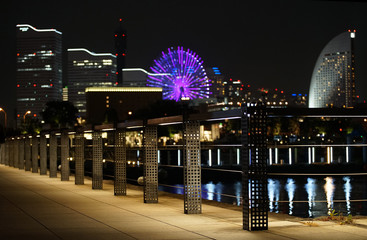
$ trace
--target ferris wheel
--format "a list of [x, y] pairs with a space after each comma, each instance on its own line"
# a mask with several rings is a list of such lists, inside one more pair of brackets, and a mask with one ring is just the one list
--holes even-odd
[[180, 46], [176, 48], [168, 48], [166, 52], [162, 51], [162, 55], [158, 59], [154, 60], [153, 66], [149, 69], [157, 75], [148, 75], [147, 86], [156, 87], [161, 87], [163, 90], [163, 99], [174, 100], [176, 101], [200, 98], [208, 98], [210, 93], [209, 91], [210, 81], [207, 76], [201, 58], [195, 53], [188, 49], [186, 50]]

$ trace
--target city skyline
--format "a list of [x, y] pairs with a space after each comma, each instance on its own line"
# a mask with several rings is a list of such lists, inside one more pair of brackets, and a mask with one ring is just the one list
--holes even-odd
[[[195, 3], [178, 1], [154, 3], [148, 1], [143, 4], [119, 2], [113, 2], [110, 6], [98, 4], [92, 0], [87, 6], [77, 2], [73, 8], [68, 8], [65, 3], [49, 8], [36, 4], [25, 3], [19, 5], [9, 4], [4, 25], [7, 30], [4, 51], [5, 56], [1, 64], [5, 79], [0, 101], [0, 105], [7, 107], [7, 112], [11, 113], [15, 105], [15, 66], [15, 42], [15, 25], [19, 23], [27, 23], [39, 28], [55, 28], [63, 32], [63, 49], [81, 47], [97, 52], [114, 52], [113, 34], [118, 26], [118, 19], [122, 17], [124, 26], [128, 33], [126, 67], [141, 67], [148, 69], [163, 49], [179, 44], [196, 52], [202, 57], [207, 67], [217, 66], [226, 75], [258, 87], [281, 88], [288, 92], [302, 92], [307, 93], [314, 65], [321, 50], [332, 37], [351, 28], [357, 30], [356, 45], [356, 82], [357, 94], [366, 97], [366, 83], [362, 80], [366, 79], [367, 71], [363, 69], [366, 64], [366, 48], [363, 44], [366, 40], [367, 20], [363, 13], [367, 7], [365, 3], [356, 3], [320, 1], [303, 1], [296, 4], [286, 1], [243, 4], [236, 1], [220, 1]], [[176, 17], [181, 13], [187, 13], [184, 18]], [[344, 13], [335, 17], [340, 11]], [[100, 13], [95, 12], [98, 6]]]

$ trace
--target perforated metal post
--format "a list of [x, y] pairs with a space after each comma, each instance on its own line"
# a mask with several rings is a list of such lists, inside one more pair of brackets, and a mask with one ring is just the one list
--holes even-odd
[[202, 211], [201, 186], [201, 164], [200, 141], [200, 121], [184, 121], [183, 128], [183, 132], [184, 142], [183, 146], [184, 174], [184, 214], [200, 214]]
[[31, 171], [32, 162], [31, 161], [32, 156], [31, 155], [31, 138], [28, 136], [26, 136], [25, 141], [25, 171]]
[[49, 149], [50, 160], [49, 166], [50, 170], [49, 174], [50, 178], [56, 178], [57, 176], [57, 137], [54, 133], [50, 133], [50, 137], [49, 144], [50, 144]]
[[9, 148], [9, 139], [5, 139], [5, 159], [4, 161], [6, 166], [9, 166], [9, 151], [10, 153]]
[[70, 172], [69, 157], [69, 142], [68, 133], [67, 131], [63, 131], [61, 135], [61, 181], [69, 181]]
[[14, 140], [10, 138], [9, 141], [9, 166], [12, 167], [13, 165], [14, 151], [13, 152], [14, 143], [13, 145], [14, 141]]
[[39, 165], [38, 161], [39, 151], [39, 141], [35, 134], [31, 139], [32, 145], [32, 173], [38, 173], [38, 169]]
[[24, 143], [25, 139], [22, 137], [20, 137], [19, 142], [18, 149], [19, 153], [18, 158], [18, 168], [20, 169], [24, 169], [25, 162], [24, 147]]
[[9, 166], [13, 167], [14, 165], [14, 139], [11, 139], [10, 137], [9, 142]]
[[114, 182], [114, 195], [121, 195], [125, 196], [126, 194], [126, 131], [123, 129], [117, 129], [115, 133], [115, 166], [114, 173], [115, 177]]
[[103, 187], [103, 141], [101, 132], [94, 131], [92, 135], [93, 141], [93, 158], [92, 169], [93, 173], [92, 178], [92, 188], [95, 189], [102, 189]]
[[267, 184], [267, 153], [266, 134], [267, 128], [266, 124], [267, 114], [265, 105], [261, 103], [252, 103], [243, 108], [241, 122], [242, 120], [242, 143], [241, 154], [243, 166], [242, 190], [243, 200], [243, 229], [252, 231], [259, 230], [268, 230], [268, 207]]
[[47, 175], [47, 140], [45, 135], [43, 133], [40, 137], [40, 175]]
[[19, 138], [15, 138], [14, 142], [14, 146], [13, 149], [14, 153], [13, 166], [16, 168], [20, 167], [19, 166], [19, 145], [20, 141]]
[[13, 143], [12, 149], [13, 153], [13, 161], [12, 165], [14, 168], [18, 168], [18, 160], [19, 156], [18, 147], [18, 139], [16, 138], [14, 138]]
[[75, 136], [75, 184], [80, 185], [84, 184], [84, 145], [85, 141], [84, 139], [84, 135], [82, 132], [78, 132]]
[[157, 144], [157, 126], [146, 126], [144, 130], [144, 203], [158, 203], [158, 173]]
[[4, 151], [5, 153], [4, 148], [5, 144], [3, 143], [1, 144], [0, 145], [0, 163], [3, 164], [4, 164]]

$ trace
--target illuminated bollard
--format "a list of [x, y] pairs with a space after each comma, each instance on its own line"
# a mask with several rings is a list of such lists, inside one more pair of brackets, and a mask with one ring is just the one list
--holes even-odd
[[144, 144], [143, 142], [144, 148], [144, 203], [158, 203], [158, 169], [157, 150], [158, 152], [157, 143], [157, 126], [149, 125], [144, 128]]
[[200, 121], [185, 121], [183, 125], [183, 149], [183, 156], [184, 162], [183, 166], [184, 180], [184, 214], [200, 214], [202, 211], [201, 181], [201, 163], [200, 140]]
[[38, 165], [39, 148], [38, 139], [35, 134], [31, 139], [32, 147], [32, 173], [38, 173], [38, 169], [39, 163]]
[[49, 175], [50, 178], [56, 178], [57, 176], [57, 137], [54, 133], [50, 133], [49, 149], [50, 161], [49, 166], [50, 170]]
[[117, 129], [115, 133], [115, 162], [114, 177], [115, 175], [114, 184], [114, 195], [126, 195], [126, 131], [123, 129]]
[[93, 157], [92, 162], [93, 160], [92, 167], [92, 189], [103, 189], [103, 141], [101, 132], [94, 131], [92, 134], [93, 142], [93, 150], [92, 148], [93, 153]]
[[75, 136], [75, 183], [76, 185], [80, 185], [84, 184], [84, 145], [85, 141], [84, 140], [84, 136], [83, 132], [77, 132]]
[[40, 175], [47, 175], [47, 140], [45, 134], [41, 134], [40, 139]]

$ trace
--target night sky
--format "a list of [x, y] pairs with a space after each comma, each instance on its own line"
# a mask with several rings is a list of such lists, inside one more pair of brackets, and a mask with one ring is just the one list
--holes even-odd
[[114, 52], [113, 32], [118, 26], [118, 19], [122, 18], [128, 36], [127, 67], [141, 67], [148, 69], [154, 59], [169, 47], [179, 45], [193, 50], [202, 58], [205, 67], [217, 66], [223, 74], [234, 79], [240, 79], [254, 87], [277, 88], [293, 93], [307, 93], [314, 65], [321, 50], [335, 36], [349, 29], [357, 29], [355, 42], [356, 62], [356, 81], [357, 93], [363, 98], [367, 98], [367, 4], [364, 0], [353, 2], [347, 1], [236, 1], [230, 0], [194, 1], [186, 0], [156, 1], [122, 0], [116, 1], [102, 0], [76, 1], [15, 1], [1, 5], [1, 72], [0, 107], [6, 108], [9, 116], [15, 107], [15, 58], [16, 54], [15, 43], [16, 23], [29, 24], [37, 28], [55, 28], [63, 33], [63, 49], [81, 47], [96, 52]]

